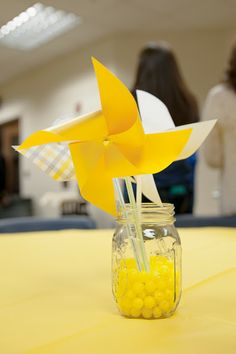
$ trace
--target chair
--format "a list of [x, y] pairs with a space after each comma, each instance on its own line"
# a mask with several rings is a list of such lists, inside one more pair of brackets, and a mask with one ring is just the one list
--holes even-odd
[[87, 208], [87, 204], [85, 201], [81, 201], [73, 199], [71, 200], [67, 200], [62, 202], [61, 205], [61, 214], [62, 216], [67, 215], [88, 215]]
[[30, 198], [23, 198], [16, 196], [9, 198], [9, 203], [6, 205], [0, 205], [0, 219], [11, 218], [24, 217], [28, 217], [32, 216], [33, 212], [33, 208], [32, 201]]
[[0, 233], [13, 233], [23, 232], [46, 231], [56, 230], [73, 229], [96, 229], [96, 223], [90, 217], [86, 216], [77, 216], [75, 217], [64, 217], [52, 219], [29, 217], [16, 218], [2, 219], [0, 221]]
[[236, 227], [236, 216], [203, 216], [183, 215], [177, 215], [176, 218], [176, 224], [175, 222], [176, 227], [227, 227]]

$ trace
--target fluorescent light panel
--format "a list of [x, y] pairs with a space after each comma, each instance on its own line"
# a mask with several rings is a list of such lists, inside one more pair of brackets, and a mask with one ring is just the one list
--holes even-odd
[[38, 47], [74, 27], [78, 25], [81, 21], [80, 17], [72, 13], [67, 13], [64, 11], [58, 10], [53, 7], [44, 5], [40, 3], [37, 3], [30, 7], [0, 28], [0, 43], [13, 48], [27, 50]]

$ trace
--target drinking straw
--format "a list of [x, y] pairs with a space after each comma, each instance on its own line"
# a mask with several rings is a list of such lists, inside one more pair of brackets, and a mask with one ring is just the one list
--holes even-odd
[[134, 182], [137, 183], [136, 194], [136, 200], [138, 211], [141, 206], [142, 186], [144, 176], [145, 178], [145, 183], [149, 185], [149, 196], [150, 194], [150, 190], [152, 194], [152, 201], [158, 206], [163, 206], [156, 184], [152, 175], [148, 174], [150, 175], [136, 176]]
[[137, 210], [140, 211], [141, 211], [142, 195], [142, 181], [141, 176], [136, 176], [136, 198]]
[[127, 190], [130, 203], [131, 207], [131, 211], [133, 215], [134, 221], [134, 226], [136, 230], [137, 239], [139, 240], [139, 244], [142, 258], [142, 265], [145, 271], [148, 272], [150, 268], [149, 269], [149, 264], [148, 259], [146, 253], [143, 237], [142, 233], [142, 229], [140, 223], [140, 219], [141, 211], [140, 209], [138, 210], [135, 200], [134, 194], [131, 181], [129, 177], [124, 178]]
[[[125, 226], [127, 231], [128, 237], [130, 241], [132, 247], [136, 265], [139, 271], [143, 270], [142, 269], [142, 265], [140, 259], [139, 253], [136, 240], [132, 235], [132, 231], [131, 227], [129, 223], [128, 222]], [[124, 212], [126, 220], [128, 218], [128, 214], [126, 208], [125, 203], [120, 185], [119, 181], [116, 177], [114, 180], [114, 181], [116, 192], [117, 192], [118, 200], [121, 206], [122, 210], [122, 212]]]
[[[142, 180], [141, 176], [135, 176], [136, 188], [136, 201], [138, 216], [140, 218], [142, 198]], [[168, 251], [167, 247], [163, 239], [164, 238], [158, 238], [157, 241], [157, 245], [159, 249], [161, 254], [163, 253], [167, 253]], [[155, 189], [156, 197], [157, 201], [157, 205], [162, 206], [163, 206], [162, 202], [159, 195], [156, 185], [154, 184], [153, 186]], [[151, 181], [150, 179], [150, 184], [153, 180], [153, 184], [154, 182], [153, 178]]]

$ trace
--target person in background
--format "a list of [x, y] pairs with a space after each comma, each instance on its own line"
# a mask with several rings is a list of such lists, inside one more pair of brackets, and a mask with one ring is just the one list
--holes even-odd
[[6, 190], [5, 191], [6, 185], [6, 177], [5, 164], [5, 160], [3, 156], [0, 151], [0, 205], [3, 204], [4, 199]]
[[[159, 98], [167, 107], [176, 126], [197, 122], [199, 118], [198, 106], [195, 98], [188, 88], [184, 81], [174, 53], [167, 43], [160, 42], [148, 46], [141, 51], [138, 62], [138, 66], [135, 83], [132, 92], [136, 99], [136, 90], [144, 90]], [[155, 182], [161, 198], [163, 202], [174, 203], [176, 214], [185, 213], [192, 213], [193, 209], [194, 193], [194, 179], [196, 160], [196, 154], [187, 159], [174, 162], [167, 168], [161, 172], [154, 175]], [[143, 201], [146, 201], [144, 197]]]
[[221, 191], [220, 204], [222, 214], [229, 215], [236, 214], [236, 39], [232, 47], [227, 68], [223, 82], [212, 88], [208, 94], [203, 111], [203, 120], [217, 118], [218, 122], [206, 141], [204, 152], [207, 163], [212, 167], [220, 169], [220, 187]]

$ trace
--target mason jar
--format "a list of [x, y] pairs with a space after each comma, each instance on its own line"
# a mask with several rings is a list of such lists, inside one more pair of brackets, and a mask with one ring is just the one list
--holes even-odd
[[181, 294], [181, 244], [179, 236], [174, 224], [175, 220], [174, 215], [174, 206], [171, 204], [164, 204], [161, 206], [151, 203], [143, 203], [139, 211], [133, 208], [130, 204], [126, 204], [126, 207], [120, 210], [117, 222], [117, 227], [113, 237], [112, 248], [112, 278], [113, 294], [118, 308], [121, 314], [130, 318], [143, 318], [148, 319], [165, 318], [171, 316], [175, 311], [178, 305]]

